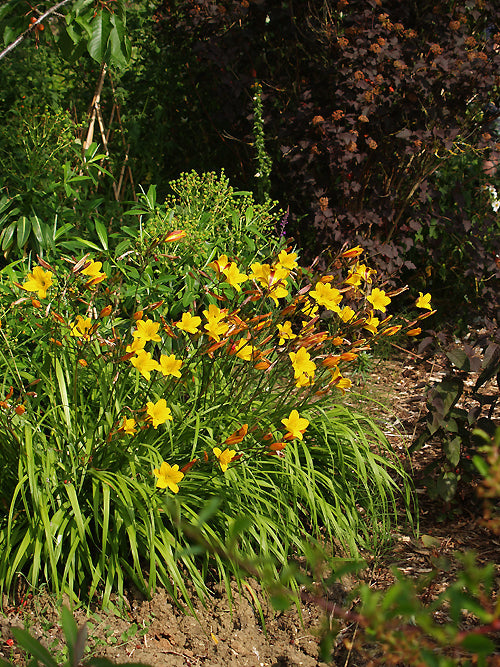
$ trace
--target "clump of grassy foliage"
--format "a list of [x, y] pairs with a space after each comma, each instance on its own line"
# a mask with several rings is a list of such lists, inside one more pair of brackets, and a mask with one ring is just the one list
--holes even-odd
[[[211, 544], [234, 536], [234, 553], [283, 563], [301, 552], [304, 536], [325, 540], [350, 554], [381, 539], [396, 516], [395, 501], [400, 494], [410, 506], [410, 482], [383, 435], [371, 420], [335, 405], [351, 384], [344, 371], [363, 350], [400, 330], [385, 310], [399, 292], [386, 293], [372, 284], [373, 274], [359, 259], [363, 251], [358, 247], [338, 253], [328, 275], [317, 277], [299, 266], [291, 247], [272, 252], [266, 262], [241, 263], [223, 253], [196, 272], [201, 287], [190, 304], [172, 318], [164, 304], [172, 300], [162, 281], [138, 281], [145, 267], [174, 274], [186, 232], [180, 228], [152, 241], [142, 253], [125, 253], [102, 262], [93, 257], [67, 258], [53, 266], [42, 260], [28, 271], [18, 264], [3, 270], [0, 432], [2, 518], [0, 524], [0, 577], [3, 592], [10, 592], [20, 572], [33, 587], [45, 581], [55, 594], [67, 593], [72, 600], [95, 599], [108, 606], [113, 592], [123, 595], [127, 580], [148, 596], [161, 584], [175, 597], [189, 600], [188, 580], [201, 598], [207, 593], [207, 582], [214, 574], [228, 582], [231, 571], [240, 576], [236, 558], [197, 554], [184, 527], [191, 525]], [[426, 316], [431, 311], [428, 294], [416, 300]], [[404, 325], [409, 334], [419, 333], [415, 322]], [[240, 516], [252, 517], [241, 531]], [[132, 292], [136, 310], [128, 312]]]

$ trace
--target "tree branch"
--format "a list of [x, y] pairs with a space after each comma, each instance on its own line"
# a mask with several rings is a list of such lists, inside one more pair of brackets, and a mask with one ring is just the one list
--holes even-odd
[[16, 40], [6, 47], [0, 54], [0, 60], [3, 58], [19, 44], [34, 30], [37, 25], [41, 23], [50, 15], [56, 11], [61, 7], [69, 2], [74, 0], [62, 0], [48, 10], [37, 19], [34, 23], [29, 26], [29, 28], [16, 38]]

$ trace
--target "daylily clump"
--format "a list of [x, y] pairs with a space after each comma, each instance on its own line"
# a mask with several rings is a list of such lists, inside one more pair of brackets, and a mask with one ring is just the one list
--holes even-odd
[[[407, 324], [392, 324], [387, 308], [394, 308], [394, 299], [402, 290], [389, 292], [373, 285], [377, 273], [359, 260], [364, 250], [358, 246], [340, 252], [329, 273], [318, 276], [298, 266], [298, 253], [289, 248], [280, 250], [277, 257], [245, 266], [225, 253], [212, 260], [200, 275], [200, 297], [172, 318], [161, 300], [133, 304], [132, 314], [124, 318], [118, 300], [106, 283], [102, 263], [86, 256], [74, 264], [72, 275], [75, 285], [64, 294], [78, 294], [86, 310], [80, 314], [62, 314], [50, 308], [50, 319], [62, 328], [57, 337], [52, 329], [50, 339], [60, 349], [73, 338], [76, 362], [87, 374], [96, 360], [113, 365], [112, 386], [125, 382], [123, 404], [116, 403], [117, 414], [107, 439], [120, 436], [122, 444], [129, 442], [136, 448], [149, 447], [165, 459], [177, 448], [177, 438], [187, 438], [191, 444], [183, 451], [181, 464], [171, 465], [165, 461], [154, 472], [157, 488], [178, 493], [181, 479], [193, 480], [192, 468], [203, 478], [202, 470], [226, 472], [232, 463], [246, 464], [262, 455], [286, 456], [287, 441], [294, 440], [307, 444], [306, 430], [314, 417], [315, 403], [333, 391], [336, 397], [350, 389], [351, 381], [345, 374], [347, 367], [379, 340], [405, 330], [410, 337], [421, 333], [420, 320], [432, 313], [430, 294], [420, 293], [415, 305], [426, 312]], [[54, 285], [51, 272], [38, 265], [20, 287], [45, 299]], [[185, 430], [184, 420], [197, 419], [195, 430]], [[172, 241], [182, 240], [181, 230], [175, 231]], [[82, 299], [82, 288], [91, 288], [89, 297]], [[33, 299], [33, 308], [40, 308], [40, 302]], [[58, 284], [65, 285], [63, 276], [58, 276]], [[116, 405], [110, 403], [106, 409], [112, 412]]]

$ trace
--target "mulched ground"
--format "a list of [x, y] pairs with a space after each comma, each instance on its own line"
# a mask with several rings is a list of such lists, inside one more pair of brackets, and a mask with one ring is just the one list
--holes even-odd
[[[325, 620], [325, 613], [313, 602], [303, 604], [302, 619], [295, 609], [280, 613], [273, 613], [256, 582], [249, 581], [240, 593], [234, 588], [231, 604], [221, 587], [215, 587], [207, 607], [197, 606], [197, 619], [180, 612], [161, 591], [149, 601], [132, 598], [124, 618], [98, 611], [76, 611], [78, 623], [87, 621], [89, 631], [88, 654], [105, 656], [117, 662], [134, 661], [154, 666], [253, 667], [321, 666], [318, 637]], [[431, 600], [452, 580], [460, 564], [455, 554], [471, 550], [477, 553], [479, 563], [491, 562], [500, 564], [500, 539], [482, 525], [482, 507], [471, 485], [460, 491], [452, 504], [429, 500], [422, 482], [422, 471], [439, 456], [439, 443], [432, 443], [415, 454], [412, 463], [419, 503], [421, 538], [402, 528], [394, 536], [394, 543], [389, 552], [376, 562], [372, 562], [363, 576], [372, 588], [384, 589], [393, 582], [392, 566], [412, 578], [429, 574], [442, 557], [448, 560], [450, 566], [438, 572], [431, 584], [421, 592], [423, 599]], [[406, 355], [398, 359], [378, 362], [357, 377], [356, 396], [348, 400], [364, 403], [363, 391], [389, 407], [387, 411], [376, 410], [378, 417], [395, 450], [406, 458], [406, 449], [417, 432], [421, 418], [425, 413], [425, 386], [443, 377], [445, 367], [438, 356], [430, 360]], [[15, 604], [4, 602], [4, 615], [0, 619], [0, 655], [18, 665], [26, 664], [23, 655], [12, 641], [10, 627], [27, 627], [55, 653], [60, 650], [62, 635], [57, 607], [48, 596], [41, 594], [18, 599]], [[346, 667], [360, 667], [369, 663], [356, 649], [357, 624], [348, 619], [342, 622], [330, 664]], [[332, 591], [332, 601], [342, 605], [343, 592], [339, 586], [339, 592]], [[374, 656], [371, 664], [384, 665], [390, 663], [383, 655]], [[265, 622], [265, 633], [256, 609], [255, 599], [261, 607]], [[488, 662], [489, 667], [500, 666], [500, 653]], [[476, 618], [464, 617], [464, 627], [475, 624]]]

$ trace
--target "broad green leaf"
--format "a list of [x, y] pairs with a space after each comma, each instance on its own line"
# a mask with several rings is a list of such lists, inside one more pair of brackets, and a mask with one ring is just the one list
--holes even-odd
[[456, 467], [460, 461], [461, 448], [462, 440], [460, 436], [458, 436], [452, 439], [445, 438], [443, 442], [443, 450], [448, 460], [453, 467]]
[[17, 227], [17, 221], [13, 221], [2, 233], [2, 244], [1, 248], [3, 252], [11, 246], [13, 241], [13, 237]]
[[99, 220], [95, 220], [95, 226], [96, 232], [104, 250], [107, 251], [108, 249], [108, 240], [107, 231], [105, 225]]
[[19, 249], [23, 248], [27, 241], [29, 237], [31, 230], [31, 224], [30, 220], [26, 216], [22, 216], [18, 221], [17, 228], [17, 245]]
[[32, 227], [35, 237], [40, 244], [42, 244], [44, 238], [40, 222], [37, 215], [35, 214], [34, 214], [31, 219], [31, 223]]
[[494, 642], [489, 638], [482, 635], [471, 633], [463, 639], [461, 646], [471, 653], [475, 654], [486, 655], [492, 654], [495, 650], [496, 646]]
[[99, 10], [96, 15], [89, 24], [92, 32], [92, 34], [88, 42], [87, 46], [90, 56], [100, 64], [104, 63], [108, 55], [107, 51], [109, 36], [112, 29], [109, 11]]
[[458, 348], [451, 351], [446, 354], [446, 355], [453, 365], [457, 367], [458, 369], [466, 371], [470, 371], [470, 362], [468, 357], [466, 353], [463, 349]]

